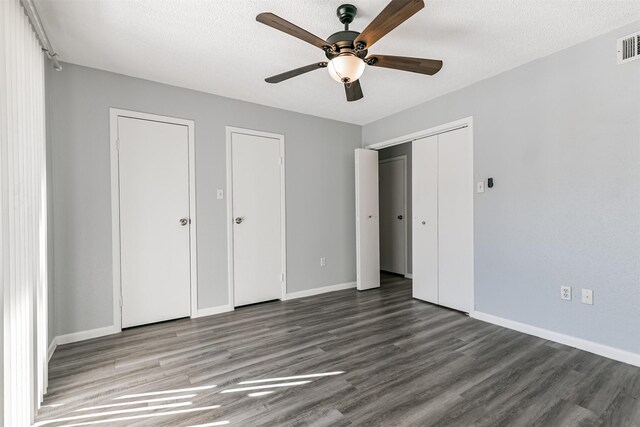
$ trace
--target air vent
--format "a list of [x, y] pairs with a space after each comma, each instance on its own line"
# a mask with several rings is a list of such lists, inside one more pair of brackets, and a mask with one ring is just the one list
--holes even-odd
[[638, 33], [631, 34], [622, 38], [618, 39], [617, 44], [617, 56], [618, 64], [622, 64], [630, 61], [640, 59], [640, 32], [636, 32]]

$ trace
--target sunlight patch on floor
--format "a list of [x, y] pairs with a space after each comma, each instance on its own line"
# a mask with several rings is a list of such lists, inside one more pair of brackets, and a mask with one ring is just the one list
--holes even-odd
[[250, 393], [246, 396], [251, 397], [258, 397], [271, 394], [275, 392], [276, 391], [270, 390], [272, 391], [263, 391]]
[[216, 426], [227, 425], [231, 422], [227, 420], [224, 421], [214, 422], [203, 424], [187, 426], [190, 427], [211, 427]]
[[122, 421], [126, 421], [131, 420], [165, 416], [170, 415], [175, 415], [194, 412], [207, 410], [216, 409], [220, 407], [220, 405], [215, 405], [206, 407], [198, 408], [194, 408], [164, 412], [158, 413], [146, 414], [115, 418], [85, 422], [73, 424], [68, 424], [60, 427], [75, 427], [99, 424], [112, 423]]
[[211, 389], [217, 387], [217, 385], [209, 385], [205, 386], [202, 386], [189, 388], [169, 390], [151, 392], [132, 394], [121, 396], [114, 399], [126, 399], [138, 397], [142, 397], [158, 395], [177, 393], [190, 392], [194, 391]]
[[[57, 418], [39, 421], [32, 427], [39, 427], [54, 423], [72, 422], [61, 427], [70, 427], [96, 425], [190, 413], [220, 408], [220, 405], [186, 408], [194, 404], [191, 400], [178, 402], [171, 401], [192, 399], [197, 397], [198, 393], [193, 392], [215, 389], [218, 385], [206, 385], [196, 387], [129, 394], [113, 398], [114, 402], [74, 410], [78, 415]], [[316, 373], [242, 381], [237, 384], [246, 386], [226, 389], [215, 393], [224, 394], [242, 392], [248, 392], [247, 397], [257, 397], [269, 395], [275, 393], [277, 389], [281, 389], [308, 384], [319, 378], [328, 377], [344, 374], [344, 371], [332, 371], [323, 373]], [[219, 426], [229, 424], [230, 420], [224, 420], [190, 426], [199, 427]], [[124, 401], [126, 399], [134, 399], [148, 397], [148, 399]], [[137, 407], [126, 407], [132, 405], [148, 405]], [[51, 407], [63, 406], [61, 404], [48, 406]], [[154, 405], [163, 402], [167, 403]]]
[[337, 375], [345, 373], [342, 371], [334, 371], [336, 372], [319, 373], [293, 376], [272, 378], [265, 379], [253, 380], [245, 381], [238, 383], [239, 385], [261, 383], [269, 382], [286, 381], [299, 379], [314, 378]]
[[78, 409], [73, 412], [78, 412], [94, 410], [116, 407], [126, 406], [139, 404], [161, 402], [166, 401], [188, 399], [192, 398], [197, 396], [197, 394], [186, 394], [188, 395], [174, 396], [170, 396], [151, 399], [142, 400], [126, 402], [109, 404], [101, 405]]
[[192, 405], [192, 402], [182, 402], [163, 405], [147, 406], [139, 408], [134, 408], [92, 413], [90, 414], [73, 416], [46, 420], [35, 423], [32, 427], [38, 427], [56, 422], [63, 422], [110, 415], [116, 415], [135, 412], [148, 411], [160, 409], [166, 409], [187, 406]]
[[281, 383], [256, 386], [245, 387], [230, 389], [221, 391], [221, 394], [238, 392], [252, 390], [256, 390], [274, 388], [278, 388], [296, 386], [310, 383], [312, 381], [299, 381], [295, 382]]

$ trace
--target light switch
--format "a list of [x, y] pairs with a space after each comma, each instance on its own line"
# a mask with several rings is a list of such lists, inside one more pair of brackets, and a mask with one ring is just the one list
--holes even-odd
[[485, 189], [484, 181], [479, 181], [481, 182], [477, 182], [477, 193], [484, 193]]
[[223, 198], [223, 190], [221, 189], [217, 189], [217, 198], [218, 200], [222, 200]]

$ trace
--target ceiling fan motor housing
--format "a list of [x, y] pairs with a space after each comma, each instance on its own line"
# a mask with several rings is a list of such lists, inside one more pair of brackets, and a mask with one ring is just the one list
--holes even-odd
[[344, 31], [340, 31], [333, 34], [327, 38], [327, 42], [337, 47], [337, 51], [325, 51], [326, 56], [330, 60], [342, 53], [350, 52], [361, 58], [366, 58], [367, 50], [362, 50], [356, 51], [354, 45], [354, 41], [360, 33], [355, 31], [345, 30]]

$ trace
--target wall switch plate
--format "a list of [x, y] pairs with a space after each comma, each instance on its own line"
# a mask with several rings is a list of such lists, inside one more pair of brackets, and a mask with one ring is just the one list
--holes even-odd
[[593, 291], [589, 289], [582, 289], [582, 296], [581, 300], [583, 304], [593, 305]]
[[221, 189], [217, 189], [217, 198], [218, 200], [222, 200], [223, 198], [223, 190]]
[[479, 181], [481, 182], [477, 182], [477, 193], [484, 193], [485, 189], [484, 181]]
[[561, 293], [560, 295], [561, 299], [566, 300], [571, 300], [571, 286], [563, 286], [565, 285], [561, 286]]
[[320, 260], [320, 266], [322, 267], [326, 266], [326, 259], [325, 257], [321, 257]]

